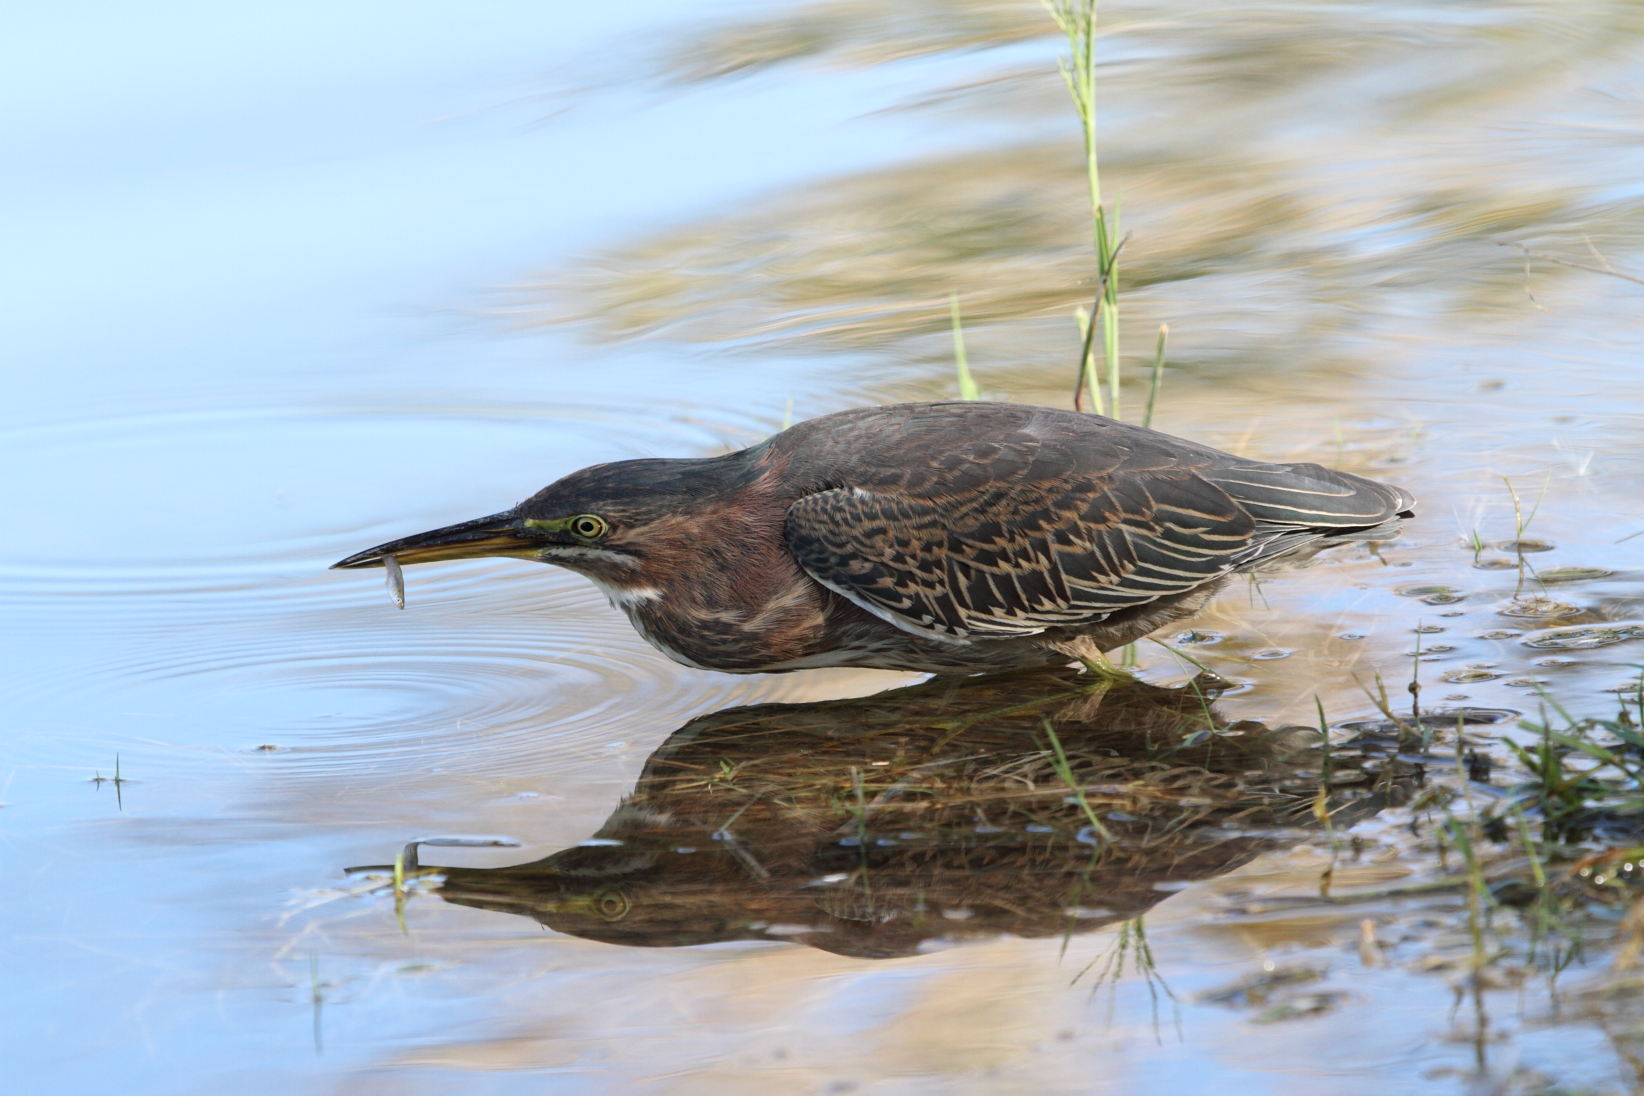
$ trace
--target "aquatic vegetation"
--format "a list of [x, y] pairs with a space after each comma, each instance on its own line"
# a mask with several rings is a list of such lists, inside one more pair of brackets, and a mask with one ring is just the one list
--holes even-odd
[[1572, 582], [1608, 577], [1615, 572], [1604, 568], [1573, 566], [1568, 566], [1539, 571], [1536, 577], [1544, 584]]
[[118, 808], [123, 810], [123, 786], [133, 781], [122, 776], [120, 755], [116, 752], [113, 777], [103, 778], [99, 770], [96, 770], [90, 782], [95, 786], [99, 788], [105, 783], [111, 784], [115, 790]]
[[957, 379], [958, 395], [961, 400], [973, 401], [980, 399], [980, 391], [970, 371], [963, 336], [958, 293], [954, 291], [950, 296], [955, 365]]
[[1162, 386], [1166, 347], [1169, 331], [1168, 324], [1161, 322], [1155, 349], [1153, 367], [1147, 401], [1142, 422], [1143, 428], [1151, 428], [1157, 401]]
[[[1638, 638], [1644, 638], [1644, 623], [1617, 622], [1610, 624], [1557, 628], [1530, 633], [1522, 639], [1523, 645], [1536, 649], [1585, 650], [1609, 646]], [[1519, 633], [1502, 633], [1499, 638], [1511, 638]]]
[[1554, 618], [1571, 616], [1581, 611], [1577, 606], [1552, 600], [1543, 596], [1516, 598], [1497, 610], [1498, 614], [1503, 616], [1525, 618]]
[[1095, 301], [1085, 327], [1076, 386], [1076, 403], [1088, 385], [1099, 402], [1092, 372], [1091, 347], [1096, 325], [1101, 325], [1108, 390], [1106, 413], [1121, 419], [1121, 381], [1119, 351], [1118, 256], [1124, 242], [1119, 237], [1118, 209], [1109, 214], [1102, 199], [1098, 151], [1095, 42], [1097, 35], [1097, 0], [1042, 0], [1045, 7], [1066, 39], [1070, 55], [1058, 59], [1058, 68], [1080, 119], [1098, 284]]

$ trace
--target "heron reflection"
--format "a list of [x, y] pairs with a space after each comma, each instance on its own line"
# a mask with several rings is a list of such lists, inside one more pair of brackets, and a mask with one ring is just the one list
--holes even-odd
[[589, 840], [540, 860], [502, 868], [443, 868], [438, 893], [449, 902], [530, 917], [561, 933], [622, 945], [670, 947], [734, 940], [781, 939], [856, 957], [887, 957], [914, 954], [926, 941], [1009, 935], [1032, 937], [1087, 931], [1140, 915], [1185, 883], [1225, 873], [1319, 825], [1320, 805], [1339, 826], [1405, 800], [1421, 774], [1398, 757], [1396, 743], [1362, 741], [1326, 756], [1318, 728], [1223, 721], [1210, 688], [1165, 689], [1136, 681], [1113, 683], [1068, 670], [943, 679], [860, 699], [733, 708], [697, 718], [674, 733], [650, 756], [633, 792]]

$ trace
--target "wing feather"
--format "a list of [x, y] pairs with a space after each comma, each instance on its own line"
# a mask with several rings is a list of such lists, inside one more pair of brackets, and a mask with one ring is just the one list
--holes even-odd
[[1109, 423], [1104, 434], [1049, 440], [1024, 432], [966, 443], [906, 470], [876, 470], [865, 486], [830, 486], [797, 498], [787, 512], [787, 539], [799, 563], [816, 581], [905, 630], [950, 641], [1029, 635], [1051, 628], [1097, 624], [1114, 613], [1180, 594], [1313, 540], [1383, 526], [1412, 505], [1399, 489], [1311, 464], [1273, 465], [1251, 462], [1138, 430], [1148, 445], [1115, 446], [1111, 434], [1126, 427]]

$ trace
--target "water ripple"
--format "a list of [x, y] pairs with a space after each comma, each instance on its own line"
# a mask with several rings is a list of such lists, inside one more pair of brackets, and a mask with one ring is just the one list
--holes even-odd
[[[98, 734], [130, 735], [122, 719], [144, 717], [146, 740], [173, 750], [181, 771], [251, 761], [245, 750], [273, 744], [255, 763], [303, 780], [339, 773], [441, 771], [480, 775], [526, 760], [558, 771], [592, 761], [641, 723], [665, 730], [715, 706], [782, 694], [781, 682], [686, 671], [651, 650], [589, 584], [558, 569], [515, 561], [482, 560], [414, 568], [407, 573], [408, 609], [395, 609], [377, 572], [329, 572], [328, 563], [365, 545], [509, 505], [565, 472], [600, 459], [621, 459], [669, 443], [678, 453], [701, 452], [717, 439], [758, 436], [755, 424], [715, 425], [674, 409], [664, 423], [613, 408], [440, 406], [229, 411], [70, 423], [7, 434], [0, 449], [19, 468], [49, 462], [86, 483], [86, 499], [67, 516], [55, 488], [17, 478], [0, 488], [0, 503], [31, 532], [0, 549], [0, 610], [36, 640], [28, 669], [5, 684], [8, 704], [40, 727], [110, 724]], [[41, 732], [14, 737], [8, 757], [25, 765], [61, 760], [61, 735]]]

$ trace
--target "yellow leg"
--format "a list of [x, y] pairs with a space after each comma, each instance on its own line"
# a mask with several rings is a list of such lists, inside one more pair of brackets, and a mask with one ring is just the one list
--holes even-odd
[[1130, 682], [1136, 680], [1131, 673], [1115, 665], [1100, 651], [1091, 656], [1081, 656], [1079, 660], [1091, 673], [1109, 683]]

